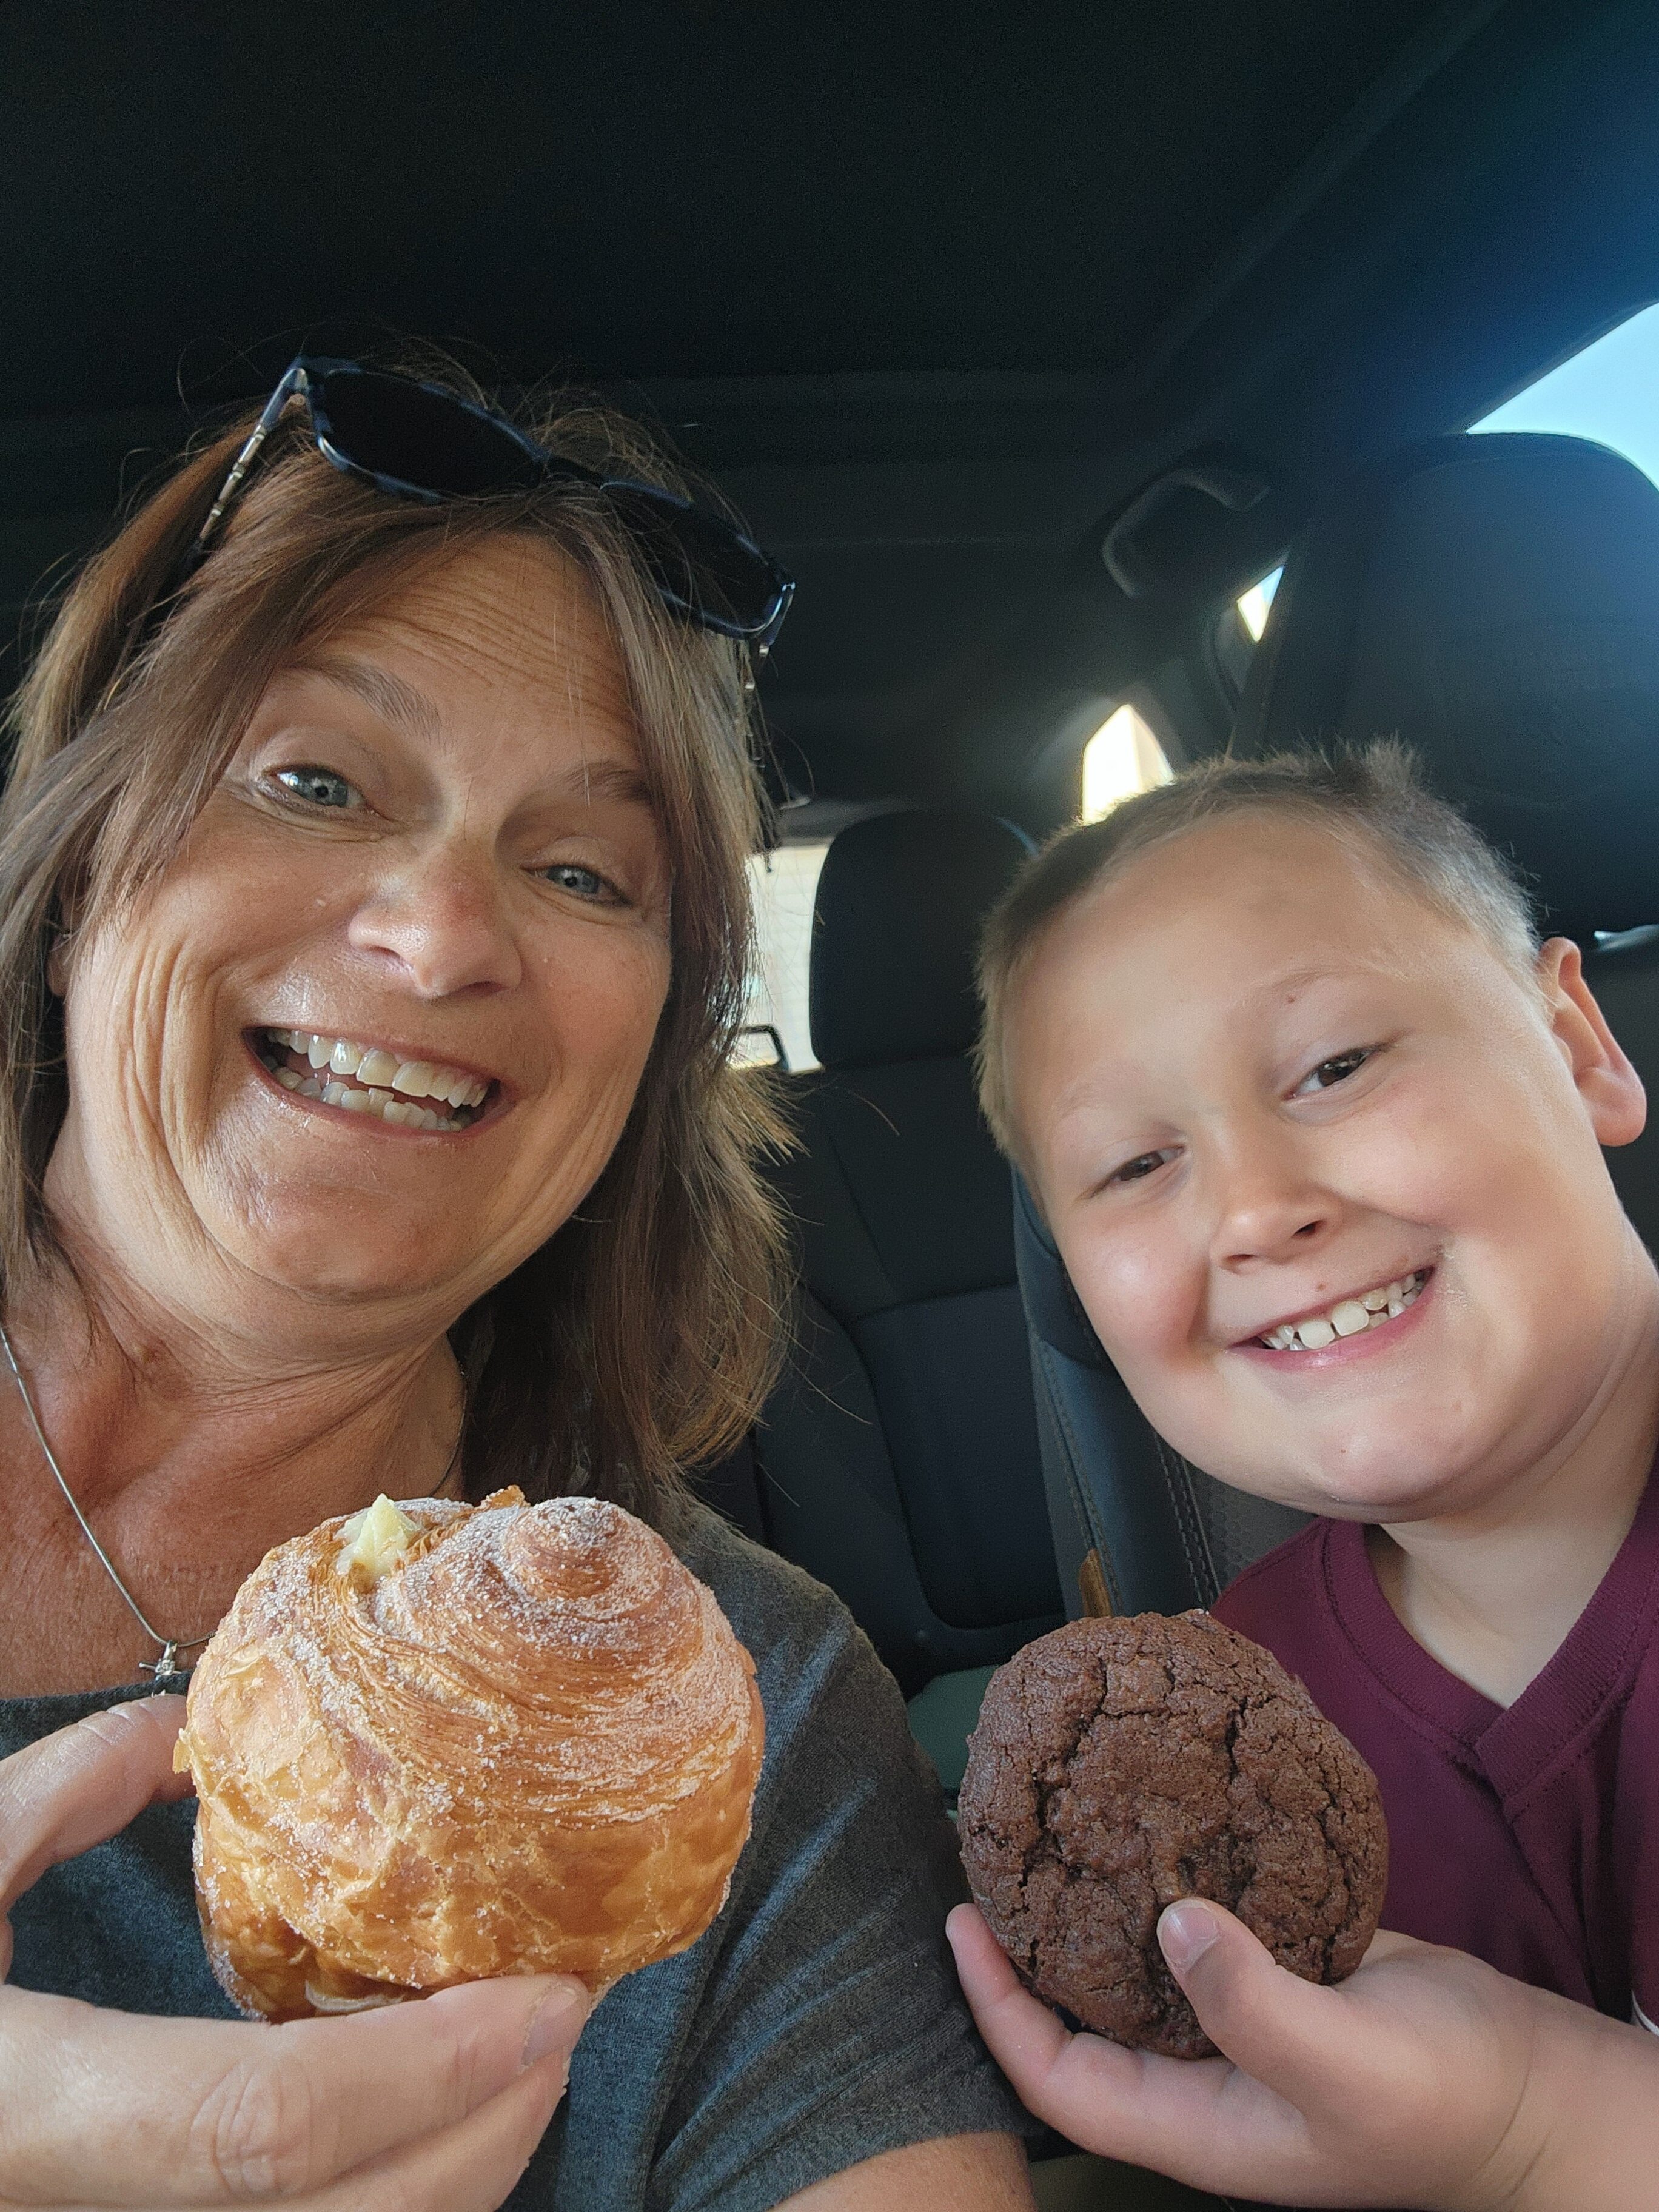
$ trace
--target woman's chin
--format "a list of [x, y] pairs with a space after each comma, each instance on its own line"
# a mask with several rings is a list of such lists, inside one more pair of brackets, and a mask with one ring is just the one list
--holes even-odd
[[[384, 1218], [353, 1218], [351, 1210], [338, 1207], [329, 1218], [258, 1224], [255, 1233], [227, 1234], [215, 1240], [242, 1272], [274, 1291], [325, 1304], [398, 1306], [411, 1300], [453, 1302], [459, 1285], [471, 1283], [478, 1272], [477, 1247], [469, 1240], [463, 1249], [451, 1224], [401, 1224]], [[471, 1291], [461, 1291], [463, 1303], [470, 1303]]]

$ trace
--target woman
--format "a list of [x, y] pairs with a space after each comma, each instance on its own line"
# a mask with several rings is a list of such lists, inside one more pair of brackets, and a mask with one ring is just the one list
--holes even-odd
[[[957, 2006], [937, 1931], [951, 1881], [950, 1838], [909, 1749], [896, 1693], [830, 1595], [691, 1504], [676, 1471], [716, 1452], [751, 1419], [769, 1369], [778, 1241], [754, 1168], [771, 1127], [751, 1083], [728, 1066], [748, 933], [744, 864], [757, 822], [745, 726], [744, 659], [776, 631], [787, 583], [730, 525], [686, 500], [627, 427], [590, 410], [526, 436], [445, 391], [342, 363], [300, 362], [260, 418], [186, 463], [81, 577], [21, 695], [16, 768], [0, 822], [0, 1263], [4, 1265], [0, 1450], [8, 1495], [0, 1652], [4, 1880], [16, 1937], [12, 1986], [0, 1993], [0, 2202], [204, 2204], [254, 2193], [299, 2206], [860, 2207], [1029, 2203], [1014, 2112]], [[754, 1830], [725, 1914], [694, 1950], [621, 1984], [582, 2034], [557, 2126], [547, 2130], [585, 2004], [565, 1982], [503, 1982], [359, 2017], [267, 2029], [230, 2022], [193, 1929], [186, 1804], [165, 1803], [179, 1699], [145, 1699], [144, 1669], [172, 1686], [268, 1547], [386, 1492], [479, 1495], [509, 1480], [533, 1495], [590, 1489], [651, 1517], [717, 1593], [758, 1666], [769, 1738]]]

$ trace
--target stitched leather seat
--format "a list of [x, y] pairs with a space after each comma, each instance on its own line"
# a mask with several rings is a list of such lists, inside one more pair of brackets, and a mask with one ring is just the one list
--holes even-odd
[[[1010, 1177], [978, 1113], [968, 1054], [976, 1026], [972, 958], [980, 921], [1029, 848], [1010, 825], [972, 812], [916, 810], [854, 823], [831, 844], [817, 891], [810, 987], [812, 1039], [822, 1068], [786, 1079], [804, 1147], [777, 1175], [799, 1240], [802, 1280], [793, 1357], [755, 1439], [768, 1534], [775, 1547], [838, 1590], [909, 1695], [957, 1670], [986, 1670], [1061, 1618], [1036, 1435], [1030, 1368], [1010, 1231]], [[977, 1681], [955, 1699], [969, 1717], [977, 1705]]]
[[[1612, 1026], [1659, 1104], [1659, 490], [1622, 458], [1581, 441], [1533, 434], [1437, 439], [1383, 458], [1341, 486], [1291, 557], [1241, 705], [1233, 750], [1250, 757], [1313, 741], [1397, 732], [1417, 750], [1431, 780], [1530, 873], [1549, 933], [1574, 936]], [[1064, 1588], [1075, 1611], [1079, 1563], [1097, 1549], [1115, 1610], [1206, 1605], [1231, 1577], [1298, 1525], [1301, 1516], [1226, 1490], [1176, 1455], [1144, 1422], [1102, 1352], [1024, 1193], [1016, 1212], [1020, 1272], [1031, 1334], [1041, 1437]], [[1607, 1154], [1616, 1187], [1649, 1245], [1659, 1243], [1659, 1134], [1652, 1127], [1634, 1145]]]

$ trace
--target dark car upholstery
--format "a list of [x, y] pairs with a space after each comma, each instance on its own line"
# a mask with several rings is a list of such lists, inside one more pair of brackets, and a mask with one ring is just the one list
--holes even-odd
[[980, 920], [1029, 849], [1022, 835], [1002, 822], [967, 811], [917, 811], [871, 817], [844, 830], [830, 848], [817, 890], [809, 991], [817, 1070], [785, 1079], [803, 1145], [776, 1178], [798, 1237], [801, 1280], [793, 1358], [754, 1441], [769, 1540], [841, 1594], [909, 1696], [946, 1673], [991, 1667], [1060, 1618], [1010, 1227], [1010, 1177], [978, 1113], [969, 1054], [976, 1023], [972, 957]]
[[[1582, 441], [1536, 434], [1437, 438], [1389, 455], [1362, 470], [1328, 502], [1289, 561], [1241, 708], [1233, 750], [1249, 757], [1314, 742], [1398, 733], [1415, 748], [1432, 781], [1520, 864], [1534, 887], [1546, 933], [1573, 935], [1613, 1029], [1652, 1092], [1659, 1063], [1659, 489], [1626, 459]], [[1096, 1550], [1115, 1609], [1206, 1605], [1231, 1577], [1296, 1527], [1301, 1516], [1226, 1490], [1173, 1453], [1139, 1416], [1097, 1341], [1027, 1193], [1020, 1193], [1017, 1231], [1057, 1554], [1071, 1603], [1082, 1558]], [[1650, 1246], [1659, 1238], [1659, 1141], [1651, 1132], [1607, 1158], [1626, 1206]]]

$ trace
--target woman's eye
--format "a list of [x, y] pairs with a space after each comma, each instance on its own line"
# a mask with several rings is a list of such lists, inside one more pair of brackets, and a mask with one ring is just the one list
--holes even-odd
[[1308, 1096], [1334, 1086], [1352, 1076], [1372, 1057], [1373, 1047], [1351, 1050], [1322, 1061], [1297, 1085], [1293, 1096]]
[[273, 779], [287, 793], [309, 805], [345, 810], [363, 804], [361, 793], [343, 776], [319, 766], [307, 765], [276, 769]]
[[577, 897], [595, 902], [614, 902], [619, 896], [607, 879], [593, 869], [578, 863], [555, 863], [542, 872], [546, 881]]

